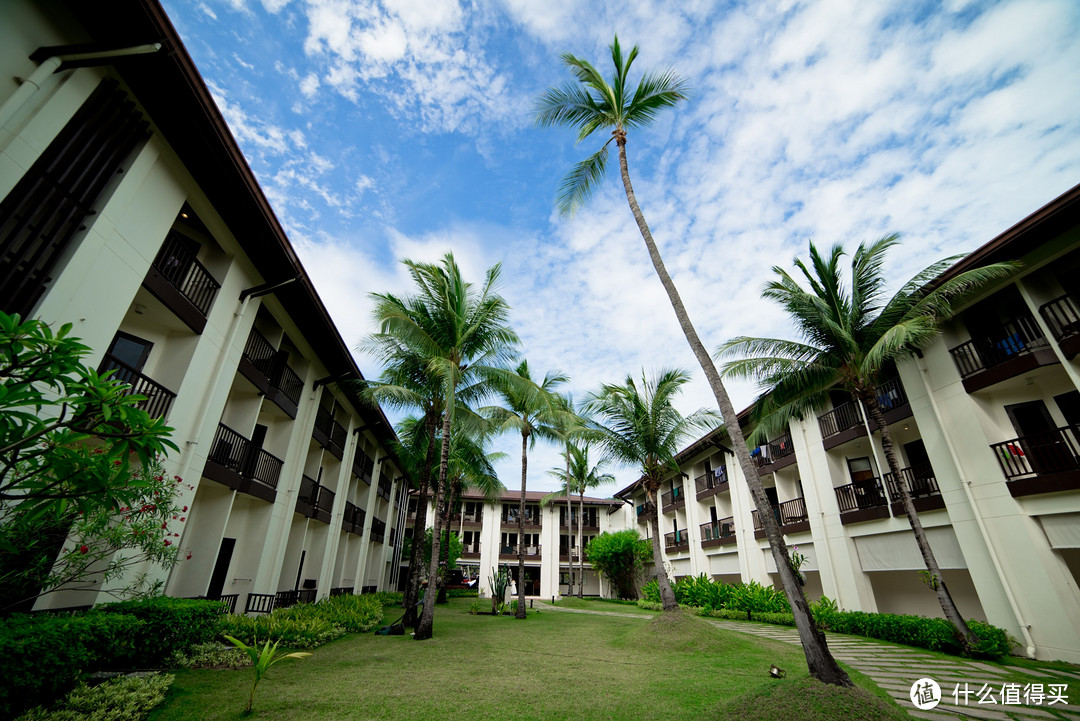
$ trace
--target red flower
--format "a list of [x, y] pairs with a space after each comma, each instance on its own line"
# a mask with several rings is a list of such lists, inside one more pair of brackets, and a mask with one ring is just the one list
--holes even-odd
[[166, 529], [167, 527], [167, 522], [163, 522], [161, 526], [162, 529]]
[[182, 511], [186, 512], [188, 510], [188, 506], [184, 505], [186, 506], [183, 506]]
[[172, 542], [168, 540], [165, 540], [164, 543], [165, 546], [167, 546], [171, 545]]
[[164, 481], [163, 476], [159, 475], [157, 476], [155, 476], [155, 480], [158, 481]]
[[82, 545], [79, 550], [83, 554], [87, 554], [89, 550], [88, 546], [86, 545]]
[[179, 520], [182, 522], [184, 522], [186, 519], [186, 517], [181, 517]]
[[122, 462], [119, 460], [114, 460], [113, 463], [114, 466], [118, 466], [122, 465]]
[[192, 558], [192, 554], [190, 553], [189, 552], [186, 556], [186, 559], [189, 560]]

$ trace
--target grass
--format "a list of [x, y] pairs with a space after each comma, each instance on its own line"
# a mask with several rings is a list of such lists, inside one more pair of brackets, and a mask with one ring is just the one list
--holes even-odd
[[649, 616], [654, 615], [659, 612], [639, 608], [636, 604], [621, 604], [595, 599], [579, 599], [571, 597], [565, 597], [553, 604], [561, 608], [566, 608], [599, 611], [610, 613], [622, 613]]
[[[350, 635], [316, 650], [310, 659], [279, 663], [258, 688], [253, 716], [262, 719], [396, 719], [429, 721], [433, 718], [482, 720], [489, 719], [729, 719], [723, 704], [756, 703], [753, 699], [786, 699], [805, 696], [809, 682], [801, 650], [795, 646], [720, 630], [686, 614], [641, 620], [554, 612], [529, 613], [527, 620], [467, 614], [472, 599], [455, 599], [437, 609], [434, 639], [419, 643], [407, 637]], [[150, 717], [155, 721], [198, 719], [205, 721], [240, 719], [253, 671], [179, 671], [165, 703]], [[825, 718], [903, 718], [902, 712], [864, 678], [855, 674], [857, 682], [872, 689]], [[798, 701], [798, 709], [819, 708], [830, 714], [831, 689], [809, 701]], [[787, 679], [777, 681], [767, 675], [771, 662], [788, 670]], [[873, 715], [883, 703], [899, 715]], [[607, 603], [605, 609], [622, 609]]]

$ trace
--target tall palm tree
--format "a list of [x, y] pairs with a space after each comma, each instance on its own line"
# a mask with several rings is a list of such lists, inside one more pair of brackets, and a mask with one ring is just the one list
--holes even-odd
[[914, 505], [905, 478], [901, 475], [894, 444], [876, 390], [884, 370], [924, 346], [939, 334], [942, 322], [952, 315], [956, 302], [990, 281], [1006, 277], [1016, 266], [1002, 263], [971, 270], [927, 288], [957, 258], [948, 258], [928, 266], [889, 297], [882, 267], [886, 253], [900, 241], [895, 233], [859, 247], [851, 257], [850, 278], [845, 287], [841, 260], [846, 252], [836, 243], [824, 257], [813, 243], [809, 244], [810, 266], [796, 258], [795, 263], [809, 287], [809, 291], [783, 269], [774, 266], [778, 278], [767, 284], [762, 295], [782, 305], [803, 341], [740, 336], [722, 345], [717, 355], [742, 358], [725, 365], [725, 376], [757, 379], [766, 391], [755, 406], [756, 435], [776, 434], [792, 420], [801, 418], [826, 405], [830, 388], [841, 387], [850, 391], [880, 432], [882, 448], [906, 514], [943, 611], [965, 647], [977, 641], [953, 602]]
[[626, 148], [628, 130], [648, 126], [664, 108], [671, 107], [688, 96], [686, 82], [671, 71], [644, 75], [632, 93], [628, 81], [629, 71], [638, 51], [636, 45], [624, 59], [617, 37], [610, 47], [613, 73], [609, 82], [587, 61], [566, 53], [561, 57], [578, 81], [548, 90], [536, 103], [536, 120], [540, 126], [568, 126], [578, 128], [578, 141], [586, 139], [598, 130], [612, 128], [612, 135], [600, 150], [576, 166], [562, 183], [557, 200], [558, 209], [567, 216], [587, 200], [596, 184], [605, 174], [608, 144], [613, 138], [618, 148], [621, 179], [628, 202], [656, 272], [667, 294], [683, 333], [703, 371], [718, 405], [737, 459], [765, 531], [783, 588], [789, 599], [811, 675], [823, 682], [849, 687], [853, 683], [829, 653], [824, 635], [814, 626], [803, 589], [790, 565], [790, 556], [748, 449], [734, 408], [717, 370], [690, 319], [679, 293], [666, 268], [635, 196], [629, 175]]
[[534, 445], [537, 438], [558, 441], [560, 422], [556, 389], [569, 380], [566, 376], [558, 372], [549, 372], [540, 383], [533, 382], [527, 361], [522, 361], [513, 372], [500, 374], [494, 381], [503, 404], [482, 409], [483, 414], [495, 424], [496, 432], [515, 431], [521, 434], [521, 488], [518, 514], [518, 605], [515, 617], [521, 619], [526, 618], [525, 599], [525, 561], [524, 522], [527, 480], [527, 458], [529, 445]]
[[[512, 359], [519, 340], [508, 324], [509, 306], [496, 290], [501, 267], [497, 264], [486, 272], [484, 282], [478, 286], [465, 281], [451, 253], [447, 253], [439, 264], [403, 261], [418, 290], [417, 294], [401, 299], [397, 308], [389, 304], [379, 326], [379, 334], [394, 337], [418, 359], [425, 374], [431, 377], [440, 389], [443, 403], [439, 473], [434, 508], [440, 508], [447, 489], [451, 433], [460, 388], [473, 388], [473, 382]], [[414, 638], [423, 641], [432, 636], [435, 595], [428, 592]], [[428, 578], [437, 578], [440, 537], [436, 527]]]
[[599, 433], [599, 441], [609, 458], [640, 469], [642, 487], [646, 495], [646, 509], [650, 524], [654, 566], [664, 611], [674, 611], [678, 606], [664, 567], [661, 553], [659, 515], [657, 494], [664, 477], [679, 470], [675, 457], [682, 443], [699, 433], [714, 426], [717, 420], [715, 412], [700, 410], [684, 417], [672, 404], [673, 399], [690, 379], [690, 374], [680, 370], [666, 369], [649, 378], [643, 373], [639, 381], [628, 375], [621, 385], [605, 384], [586, 401], [586, 408], [592, 413]]

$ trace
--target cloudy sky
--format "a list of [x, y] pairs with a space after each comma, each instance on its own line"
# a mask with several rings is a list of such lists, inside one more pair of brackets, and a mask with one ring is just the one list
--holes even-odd
[[[552, 210], [560, 178], [607, 136], [574, 144], [574, 131], [537, 129], [530, 118], [534, 100], [546, 88], [571, 79], [559, 57], [569, 51], [609, 72], [611, 37], [642, 46], [636, 70], [673, 68], [691, 85], [691, 98], [628, 138], [628, 157], [638, 199], [702, 338], [710, 349], [736, 334], [788, 336], [781, 314], [757, 297], [774, 264], [786, 266], [808, 243], [854, 245], [896, 230], [906, 239], [890, 265], [898, 283], [940, 257], [971, 251], [1080, 181], [1080, 5], [1073, 0], [1018, 0], [1014, 2], [824, 0], [760, 2], [581, 2], [573, 0], [167, 0], [163, 2], [346, 340], [355, 346], [370, 329], [368, 292], [408, 291], [399, 258], [434, 260], [452, 249], [468, 277], [479, 280], [487, 266], [503, 263], [503, 287], [533, 372], [557, 369], [571, 376], [574, 396], [643, 369], [696, 367], [634, 225], [616, 173], [612, 173], [583, 211], [566, 220]], [[539, 446], [530, 459], [530, 489], [555, 487], [544, 471], [559, 463], [556, 449]], [[699, 369], [681, 404], [686, 412], [712, 403]], [[504, 484], [519, 487], [518, 441], [498, 444], [513, 457], [499, 466]], [[753, 387], [732, 388], [738, 408], [753, 400]], [[367, 377], [380, 372], [370, 357], [356, 356]], [[613, 469], [621, 486], [637, 477], [631, 469]]]

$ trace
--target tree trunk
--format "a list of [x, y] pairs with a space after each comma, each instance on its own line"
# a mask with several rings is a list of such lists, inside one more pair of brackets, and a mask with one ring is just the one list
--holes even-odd
[[[584, 571], [583, 523], [583, 512], [584, 506], [583, 499], [584, 497], [583, 492], [579, 494], [579, 516], [578, 521], [577, 544], [579, 559], [578, 592], [577, 595], [579, 599], [583, 599]], [[573, 566], [573, 562], [571, 557], [571, 569]]]
[[443, 519], [443, 547], [440, 551], [445, 551], [446, 558], [445, 566], [440, 558], [440, 566], [441, 572], [438, 577], [437, 582], [438, 593], [436, 600], [436, 604], [444, 604], [448, 602], [446, 586], [449, 569], [449, 556], [451, 525], [452, 509], [459, 493], [460, 481], [451, 482], [450, 493], [444, 498]]
[[525, 597], [525, 554], [524, 531], [524, 516], [526, 497], [527, 460], [527, 449], [529, 434], [527, 430], [522, 430], [521, 490], [519, 503], [518, 524], [518, 606], [514, 618], [521, 619], [526, 618]]
[[427, 412], [425, 419], [428, 442], [425, 460], [419, 481], [420, 489], [416, 518], [414, 522], [409, 562], [409, 572], [403, 601], [405, 609], [403, 624], [414, 629], [418, 624], [417, 602], [420, 588], [422, 548], [426, 527], [427, 502], [431, 476], [431, 468], [433, 464], [435, 439], [439, 419], [437, 413]]
[[440, 517], [438, 513], [447, 484], [448, 467], [451, 432], [451, 416], [456, 389], [452, 384], [446, 408], [443, 414], [442, 443], [440, 458], [440, 471], [435, 503], [436, 513], [432, 542], [432, 552], [428, 575], [428, 588], [425, 594], [423, 612], [414, 635], [414, 640], [426, 640], [433, 636], [433, 619], [436, 596], [434, 589], [436, 582], [440, 552]]
[[977, 637], [966, 624], [955, 604], [947, 587], [912, 500], [906, 481], [901, 474], [890, 432], [877, 400], [875, 390], [856, 389], [856, 396], [863, 404], [873, 422], [877, 425], [881, 435], [881, 441], [886, 460], [900, 494], [902, 504], [928, 572], [936, 583], [934, 589], [946, 618], [954, 627], [954, 631], [965, 652], [969, 653], [973, 644], [978, 641]]
[[791, 567], [789, 553], [755, 467], [751, 459], [736, 413], [713, 361], [699, 338], [676, 288], [668, 273], [635, 197], [630, 179], [625, 147], [626, 139], [625, 130], [619, 128], [615, 132], [619, 153], [620, 171], [627, 199], [646, 246], [655, 270], [668, 296], [684, 334], [710, 385], [735, 450], [735, 454], [762, 522], [781, 581], [790, 603], [810, 674], [822, 682], [842, 686], [853, 686], [850, 678], [838, 665], [828, 649], [825, 637], [814, 625], [802, 587], [798, 582]]
[[651, 529], [654, 569], [658, 584], [663, 611], [677, 611], [678, 605], [664, 567], [661, 550], [659, 518], [659, 508], [656, 499], [659, 484], [650, 480], [646, 482], [646, 511], [649, 515], [649, 521]]

